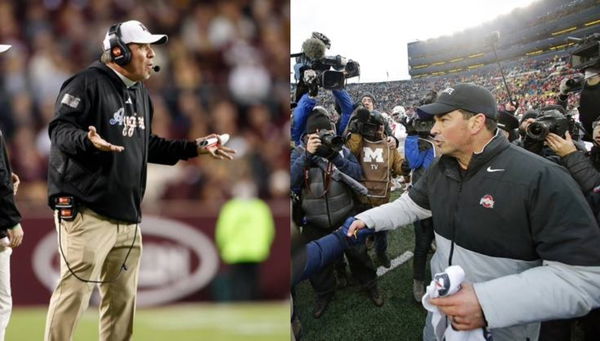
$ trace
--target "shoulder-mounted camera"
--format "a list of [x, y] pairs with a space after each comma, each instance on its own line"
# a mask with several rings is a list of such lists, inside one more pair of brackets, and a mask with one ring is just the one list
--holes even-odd
[[570, 62], [572, 68], [583, 70], [595, 66], [600, 66], [600, 33], [593, 33], [582, 38], [568, 37], [568, 41], [574, 42], [578, 45], [571, 51]]
[[294, 75], [298, 85], [296, 89], [296, 102], [304, 93], [309, 92], [312, 96], [316, 96], [318, 92], [318, 88], [331, 89], [342, 89], [345, 85], [345, 79], [359, 76], [360, 72], [360, 66], [358, 62], [346, 58], [339, 55], [333, 56], [325, 56], [325, 50], [329, 48], [331, 44], [329, 39], [324, 35], [315, 31], [311, 37], [304, 42], [302, 46], [302, 52], [290, 55], [297, 60], [294, 66]]

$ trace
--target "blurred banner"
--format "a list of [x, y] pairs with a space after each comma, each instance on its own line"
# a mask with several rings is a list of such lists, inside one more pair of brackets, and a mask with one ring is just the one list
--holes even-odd
[[[220, 261], [214, 240], [216, 214], [207, 214], [207, 210], [186, 208], [179, 205], [179, 209], [169, 210], [171, 213], [160, 212], [160, 216], [146, 212], [140, 225], [143, 241], [143, 252], [139, 283], [138, 306], [150, 306], [185, 301], [205, 301], [228, 299], [222, 295], [228, 272], [227, 266]], [[24, 243], [14, 251], [12, 259], [12, 277], [13, 301], [15, 305], [47, 305], [59, 275], [59, 258], [57, 236], [50, 209], [36, 210], [39, 215], [24, 214], [23, 224], [25, 231]], [[289, 203], [286, 199], [268, 202], [273, 214], [276, 227], [275, 237], [269, 257], [261, 266], [260, 285], [262, 299], [285, 299], [289, 294]], [[97, 301], [97, 297], [93, 297], [92, 302]]]

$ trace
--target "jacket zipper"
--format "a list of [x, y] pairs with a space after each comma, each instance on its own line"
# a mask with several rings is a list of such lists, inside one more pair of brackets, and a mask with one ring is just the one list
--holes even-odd
[[[332, 225], [331, 221], [329, 205], [328, 200], [328, 189], [329, 188], [325, 189], [324, 198], [325, 200], [326, 210], [328, 221], [328, 226], [330, 230]], [[323, 172], [323, 185], [326, 186], [327, 186], [325, 178], [327, 177], [327, 173], [325, 172]]]
[[[463, 176], [461, 176], [459, 183], [458, 195], [457, 196], [455, 204], [454, 214], [452, 218], [451, 240], [451, 245], [448, 262], [448, 266], [452, 266], [452, 261], [454, 249], [455, 239], [456, 228], [455, 219], [455, 215], [458, 208], [458, 203], [460, 202], [459, 198], [461, 194], [462, 190], [463, 180]], [[460, 177], [460, 172], [459, 175]]]

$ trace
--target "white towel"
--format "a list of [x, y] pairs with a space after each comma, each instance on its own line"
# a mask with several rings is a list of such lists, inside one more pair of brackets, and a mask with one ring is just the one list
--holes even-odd
[[453, 295], [461, 288], [461, 284], [464, 280], [465, 276], [464, 270], [459, 265], [454, 265], [445, 269], [444, 272], [435, 274], [422, 299], [422, 303], [425, 308], [432, 313], [432, 323], [435, 336], [437, 341], [488, 341], [492, 340], [491, 335], [482, 328], [468, 331], [460, 331], [454, 330], [445, 315], [439, 311], [437, 307], [429, 302], [430, 298], [434, 298]]

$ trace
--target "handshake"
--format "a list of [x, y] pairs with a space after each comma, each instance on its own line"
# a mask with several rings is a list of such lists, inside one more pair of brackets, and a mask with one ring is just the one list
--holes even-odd
[[341, 240], [347, 243], [349, 246], [363, 244], [366, 238], [366, 237], [374, 233], [373, 229], [365, 228], [354, 230], [351, 234], [349, 231], [351, 226], [353, 222], [357, 220], [354, 216], [347, 218], [342, 226], [333, 233]]

